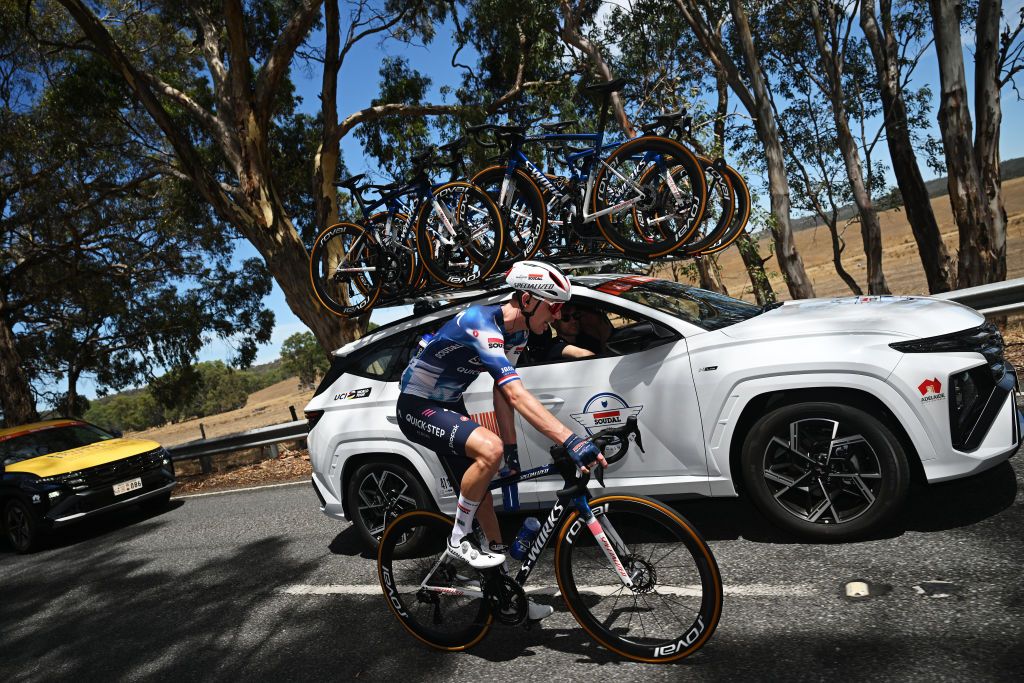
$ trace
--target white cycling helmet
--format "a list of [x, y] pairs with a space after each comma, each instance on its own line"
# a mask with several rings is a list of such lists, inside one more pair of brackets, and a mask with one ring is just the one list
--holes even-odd
[[544, 262], [524, 260], [514, 263], [506, 275], [506, 283], [515, 290], [529, 293], [534, 296], [552, 302], [568, 302], [571, 296], [571, 285], [567, 277], [558, 267]]

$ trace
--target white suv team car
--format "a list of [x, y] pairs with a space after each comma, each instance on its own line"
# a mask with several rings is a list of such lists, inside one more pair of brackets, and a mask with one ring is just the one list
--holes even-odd
[[[626, 275], [573, 276], [573, 304], [609, 329], [605, 352], [589, 359], [545, 361], [525, 354], [518, 367], [525, 386], [564, 423], [583, 435], [637, 416], [646, 447], [606, 470], [607, 492], [629, 492], [667, 499], [698, 496], [747, 496], [777, 524], [809, 539], [839, 539], [859, 536], [892, 515], [906, 498], [911, 477], [937, 483], [985, 470], [1009, 458], [1021, 446], [1023, 417], [1015, 406], [1017, 373], [1003, 358], [1002, 338], [980, 313], [962, 305], [925, 297], [875, 296], [796, 301], [767, 310], [719, 294], [665, 280]], [[436, 455], [404, 439], [394, 417], [400, 377], [421, 338], [471, 303], [496, 303], [511, 296], [507, 289], [496, 290], [391, 324], [335, 352], [332, 367], [306, 409], [314, 487], [328, 517], [351, 520], [370, 546], [389, 520], [412, 507], [454, 511], [456, 493]], [[550, 442], [516, 415], [522, 467], [535, 467], [549, 462]], [[467, 408], [477, 422], [493, 428], [492, 379], [483, 372], [465, 394]], [[519, 484], [519, 500], [524, 509], [551, 505], [561, 480], [545, 478]]]

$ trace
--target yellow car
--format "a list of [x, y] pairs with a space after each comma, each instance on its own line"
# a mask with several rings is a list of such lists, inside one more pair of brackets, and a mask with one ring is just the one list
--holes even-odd
[[38, 547], [46, 532], [123, 506], [138, 503], [149, 509], [165, 508], [176, 483], [173, 463], [169, 454], [159, 443], [147, 440], [123, 438], [81, 420], [55, 419], [0, 430], [0, 508], [4, 534], [19, 553], [27, 553]]

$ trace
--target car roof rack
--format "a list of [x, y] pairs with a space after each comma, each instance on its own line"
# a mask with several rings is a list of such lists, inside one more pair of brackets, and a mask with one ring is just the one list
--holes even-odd
[[[483, 282], [475, 287], [461, 289], [449, 288], [438, 285], [419, 292], [413, 296], [391, 298], [378, 302], [373, 308], [385, 308], [406, 305], [413, 305], [413, 315], [419, 315], [451, 305], [494, 293], [506, 287], [504, 271], [491, 275]], [[593, 256], [576, 259], [561, 259], [557, 261], [545, 261], [554, 265], [565, 271], [593, 270], [600, 272], [614, 266], [620, 270], [624, 269], [622, 260], [606, 258], [595, 259]]]

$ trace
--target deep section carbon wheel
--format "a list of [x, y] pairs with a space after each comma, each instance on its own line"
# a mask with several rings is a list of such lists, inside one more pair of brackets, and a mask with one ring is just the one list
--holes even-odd
[[589, 504], [633, 585], [625, 586], [595, 536], [576, 511], [569, 515], [559, 532], [555, 558], [557, 583], [570, 611], [587, 633], [604, 647], [632, 660], [657, 663], [676, 661], [693, 653], [705, 644], [719, 623], [722, 607], [722, 581], [715, 558], [698, 532], [677, 512], [657, 501], [637, 496], [616, 495], [593, 499]]
[[[490, 628], [493, 618], [488, 599], [484, 595], [485, 576], [465, 563], [449, 559], [446, 554], [447, 541], [453, 525], [452, 519], [435, 512], [416, 511], [402, 515], [387, 527], [378, 547], [378, 577], [388, 606], [409, 633], [422, 642], [434, 648], [449, 651], [464, 650], [480, 642]], [[412, 547], [407, 541], [417, 537], [424, 540]]]

